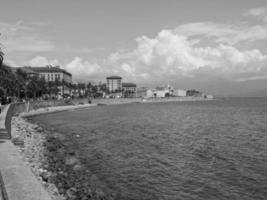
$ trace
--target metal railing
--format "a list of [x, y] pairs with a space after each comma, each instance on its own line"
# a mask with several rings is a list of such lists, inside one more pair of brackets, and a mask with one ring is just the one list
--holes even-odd
[[0, 173], [0, 199], [3, 200], [8, 200], [8, 196], [6, 191], [3, 179], [1, 174], [1, 170]]

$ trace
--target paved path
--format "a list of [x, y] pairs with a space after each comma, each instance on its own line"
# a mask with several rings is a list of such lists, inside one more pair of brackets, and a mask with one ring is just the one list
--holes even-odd
[[[48, 194], [43, 187], [37, 180], [31, 171], [29, 167], [25, 165], [17, 149], [10, 140], [0, 139], [0, 169], [5, 187], [7, 195], [9, 200], [52, 200]], [[4, 122], [6, 110], [4, 110], [0, 116], [0, 129], [4, 129]], [[0, 200], [4, 200], [0, 196]]]

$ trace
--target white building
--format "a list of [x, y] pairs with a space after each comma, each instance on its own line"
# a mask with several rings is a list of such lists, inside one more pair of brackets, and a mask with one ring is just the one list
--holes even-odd
[[148, 91], [147, 89], [146, 96], [148, 98], [153, 98], [151, 97], [160, 98], [168, 97], [170, 95], [170, 91], [167, 89], [157, 89], [153, 90], [149, 89]]
[[110, 93], [114, 93], [119, 92], [122, 90], [122, 78], [118, 76], [111, 76], [106, 78], [107, 82], [107, 88]]
[[185, 97], [186, 95], [186, 90], [180, 89], [174, 89], [173, 91], [173, 95], [179, 97]]
[[39, 74], [39, 76], [44, 78], [47, 82], [52, 81], [52, 82], [57, 80], [62, 82], [63, 81], [67, 83], [71, 83], [72, 81], [72, 74], [63, 69], [62, 69], [58, 66], [46, 66], [44, 67], [24, 67], [25, 70], [30, 70], [34, 72]]
[[[58, 66], [52, 66], [48, 65], [50, 66], [40, 67], [23, 67], [23, 70], [27, 73], [31, 75], [36, 75], [40, 77], [45, 79], [45, 81], [50, 82], [58, 81], [62, 83], [63, 82], [68, 83], [72, 83], [72, 74], [63, 69], [62, 69]], [[58, 87], [60, 96], [61, 95], [68, 94], [70, 95], [70, 89], [65, 85], [67, 84], [63, 84], [63, 85]]]

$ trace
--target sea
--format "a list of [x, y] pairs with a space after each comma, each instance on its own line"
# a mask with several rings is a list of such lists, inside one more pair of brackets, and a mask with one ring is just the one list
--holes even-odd
[[98, 179], [104, 186], [117, 193], [118, 199], [127, 200], [215, 200], [219, 199], [226, 200], [267, 200], [267, 98], [224, 98], [211, 101], [136, 103], [120, 105], [97, 106], [87, 109], [36, 116], [33, 118], [34, 122], [44, 125], [71, 138], [74, 143], [79, 144], [76, 150], [86, 161], [86, 166]]

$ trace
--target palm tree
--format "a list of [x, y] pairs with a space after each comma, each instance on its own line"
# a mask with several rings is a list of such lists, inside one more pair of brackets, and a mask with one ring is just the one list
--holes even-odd
[[0, 65], [2, 65], [4, 57], [4, 53], [2, 51], [0, 47]]
[[[4, 54], [1, 48], [0, 49], [0, 67], [2, 65], [4, 57]], [[0, 35], [1, 37], [1, 32]], [[1, 46], [1, 42], [0, 44]]]
[[21, 92], [23, 92], [23, 97], [27, 98], [27, 86], [28, 82], [27, 75], [22, 69], [18, 68], [15, 73], [15, 85], [17, 89], [17, 97], [20, 98], [21, 98]]
[[13, 75], [11, 71], [10, 67], [9, 67], [6, 65], [2, 63], [1, 62], [0, 69], [0, 87], [1, 89], [4, 94], [3, 96], [10, 95], [12, 90], [13, 90], [14, 86], [12, 83], [12, 82], [14, 79]]

